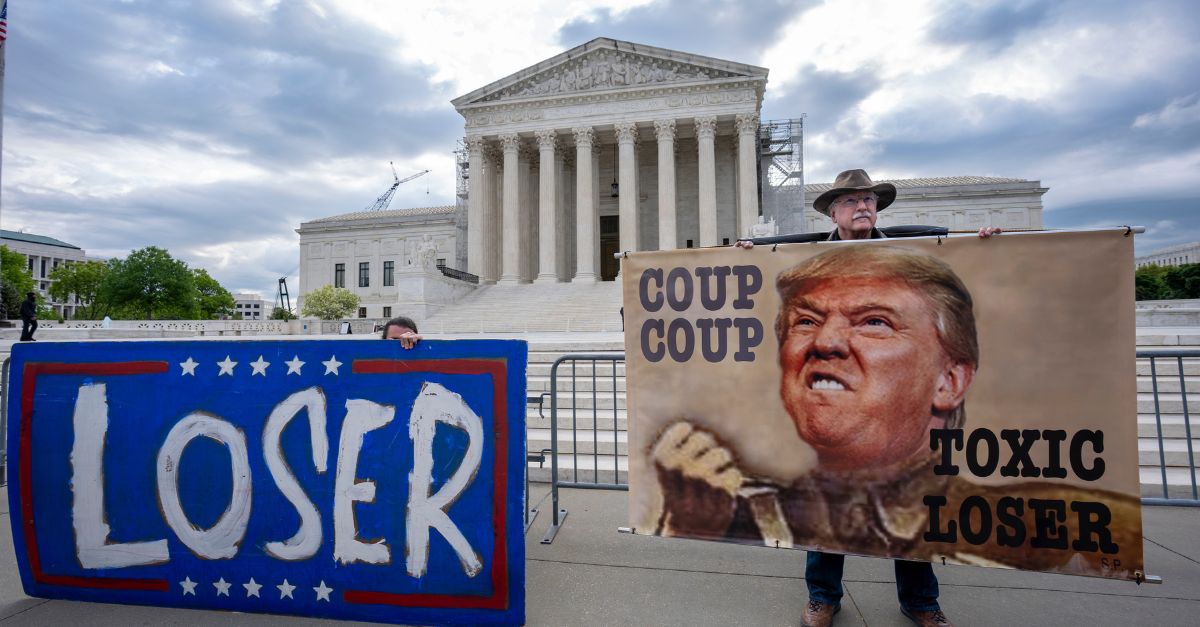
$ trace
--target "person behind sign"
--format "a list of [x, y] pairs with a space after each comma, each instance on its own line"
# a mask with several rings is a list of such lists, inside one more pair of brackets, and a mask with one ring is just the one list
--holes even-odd
[[381, 336], [382, 339], [395, 339], [400, 340], [402, 347], [406, 349], [412, 349], [422, 337], [417, 331], [417, 324], [410, 318], [401, 316], [389, 320], [384, 326]]

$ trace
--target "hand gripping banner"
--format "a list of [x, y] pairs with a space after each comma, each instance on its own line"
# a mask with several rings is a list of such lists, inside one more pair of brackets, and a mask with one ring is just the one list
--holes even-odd
[[885, 557], [1140, 580], [1143, 570], [1137, 443], [1132, 236], [1116, 230], [1100, 232], [1006, 234], [985, 240], [974, 237], [897, 239], [636, 253], [622, 261], [628, 375], [631, 524], [637, 532]]
[[523, 484], [526, 344], [518, 341], [425, 341], [408, 351], [395, 341], [183, 341], [20, 344], [14, 347], [9, 394], [10, 499], [15, 547], [25, 592], [40, 597], [422, 624], [521, 624], [524, 620]]

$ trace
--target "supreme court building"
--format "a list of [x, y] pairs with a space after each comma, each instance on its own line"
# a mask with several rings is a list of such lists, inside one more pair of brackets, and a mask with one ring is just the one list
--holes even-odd
[[[360, 317], [375, 317], [408, 310], [400, 275], [418, 273], [430, 266], [419, 257], [431, 257], [450, 282], [435, 289], [457, 295], [464, 270], [481, 285], [560, 282], [585, 283], [615, 279], [619, 269], [614, 252], [728, 245], [764, 218], [782, 233], [830, 230], [830, 219], [813, 211], [810, 202], [830, 185], [804, 182], [800, 120], [759, 121], [768, 72], [766, 68], [600, 37], [452, 100], [464, 120], [464, 147], [457, 158], [457, 205], [354, 213], [318, 218], [300, 225], [300, 296], [327, 283], [353, 290], [364, 299]], [[945, 176], [896, 180], [898, 200], [880, 215], [880, 224], [928, 224], [966, 231], [994, 225], [1009, 230], [1041, 229], [1043, 186], [1035, 180], [978, 176]], [[842, 168], [871, 167], [871, 163], [845, 163]]]
[[765, 68], [600, 37], [451, 101], [464, 120], [468, 153], [467, 270], [486, 283], [515, 283], [525, 281], [595, 281], [616, 275], [615, 252], [717, 245], [743, 235], [758, 218], [757, 134], [760, 108], [769, 72]]

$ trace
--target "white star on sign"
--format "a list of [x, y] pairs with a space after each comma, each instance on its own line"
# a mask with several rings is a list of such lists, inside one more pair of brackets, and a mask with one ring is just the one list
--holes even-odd
[[190, 581], [190, 577], [185, 577], [185, 580], [179, 582], [183, 589], [183, 595], [191, 594], [191, 595], [195, 596], [195, 589], [197, 582]]
[[261, 354], [256, 361], [250, 363], [253, 370], [251, 376], [257, 375], [261, 375], [265, 377], [265, 372], [270, 363], [264, 360]]
[[301, 374], [301, 368], [306, 363], [300, 360], [299, 359], [297, 354], [292, 360], [284, 363], [288, 366], [288, 375], [294, 374], [299, 375]]
[[276, 586], [280, 591], [280, 599], [285, 597], [295, 599], [292, 595], [293, 591], [297, 588], [293, 585], [289, 584], [286, 578], [282, 584]]
[[255, 582], [253, 576], [248, 583], [242, 584], [246, 590], [246, 594], [247, 598], [251, 596], [261, 598], [259, 592], [262, 585]]
[[190, 375], [195, 376], [195, 368], [197, 367], [198, 363], [189, 356], [187, 360], [179, 363], [182, 369], [182, 375]]
[[213, 583], [213, 584], [217, 591], [217, 595], [219, 596], [223, 595], [228, 597], [231, 584], [227, 582], [226, 583], [222, 576], [218, 581]]
[[231, 360], [230, 356], [227, 355], [224, 361], [216, 362], [220, 369], [218, 376], [225, 375], [233, 376], [233, 369], [238, 363]]
[[336, 356], [331, 356], [330, 360], [321, 362], [326, 368], [325, 374], [339, 375], [338, 369], [343, 363], [336, 360]]
[[319, 587], [315, 587], [313, 588], [317, 595], [316, 599], [318, 602], [322, 600], [328, 602], [330, 601], [329, 596], [333, 589], [326, 586], [323, 580], [322, 580]]

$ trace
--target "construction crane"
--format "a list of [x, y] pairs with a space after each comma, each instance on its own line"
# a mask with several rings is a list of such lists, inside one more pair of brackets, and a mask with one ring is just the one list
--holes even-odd
[[427, 169], [403, 179], [399, 179], [393, 162], [389, 162], [392, 169], [394, 181], [393, 185], [376, 199], [373, 203], [366, 208], [365, 211], [379, 211], [387, 209], [396, 190], [399, 185], [420, 177], [431, 171]]
[[285, 310], [288, 314], [292, 314], [291, 304], [288, 289], [286, 277], [282, 277], [278, 279], [278, 288], [276, 300], [276, 307]]

